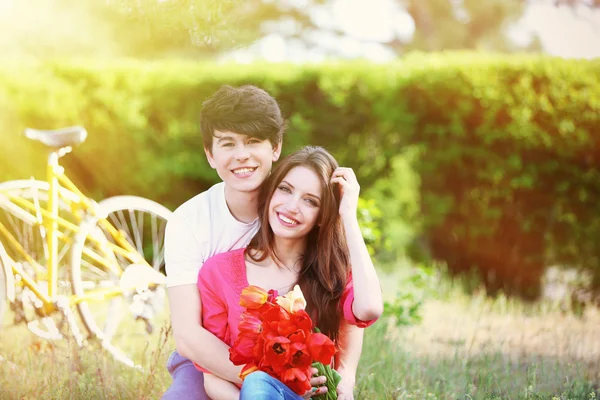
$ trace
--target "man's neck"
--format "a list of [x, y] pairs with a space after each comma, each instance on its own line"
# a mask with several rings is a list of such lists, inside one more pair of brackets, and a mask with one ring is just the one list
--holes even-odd
[[257, 212], [258, 198], [258, 192], [239, 192], [230, 190], [226, 185], [225, 188], [225, 200], [230, 212], [236, 220], [245, 223], [253, 222], [258, 216]]

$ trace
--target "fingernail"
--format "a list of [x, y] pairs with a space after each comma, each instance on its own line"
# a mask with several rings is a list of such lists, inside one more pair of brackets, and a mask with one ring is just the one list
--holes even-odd
[[312, 390], [313, 393], [317, 391], [318, 389], [315, 387], [313, 387]]

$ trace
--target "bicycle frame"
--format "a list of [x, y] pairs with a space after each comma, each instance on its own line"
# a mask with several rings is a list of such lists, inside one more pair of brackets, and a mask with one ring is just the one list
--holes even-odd
[[[44, 277], [43, 267], [28, 255], [16, 238], [0, 223], [0, 236], [7, 240], [8, 245], [20, 253], [31, 265], [36, 272], [36, 276], [46, 278], [37, 281], [15, 262], [11, 262], [13, 274], [19, 278], [14, 280], [20, 282], [31, 290], [43, 304], [41, 308], [47, 314], [56, 311], [56, 306], [58, 283], [59, 239], [68, 244], [72, 241], [60, 228], [76, 233], [80, 231], [80, 227], [59, 216], [59, 200], [63, 200], [70, 206], [72, 213], [81, 222], [74, 210], [84, 210], [85, 215], [97, 218], [98, 225], [106, 230], [112, 237], [116, 244], [104, 241], [88, 236], [89, 240], [99, 245], [104, 246], [116, 254], [122, 255], [133, 264], [143, 264], [151, 267], [126, 239], [124, 234], [113, 226], [106, 218], [97, 215], [97, 203], [85, 196], [65, 174], [64, 168], [59, 165], [59, 158], [70, 151], [70, 147], [50, 154], [48, 159], [46, 176], [49, 187], [47, 208], [41, 208], [37, 201], [29, 201], [19, 197], [7, 194], [8, 200], [18, 206], [13, 208], [14, 212], [21, 218], [33, 224], [40, 224], [45, 227], [48, 252], [46, 265], [47, 273]], [[121, 295], [126, 291], [134, 288], [124, 288], [120, 286], [112, 288], [105, 288], [88, 291], [84, 296], [69, 295], [69, 305], [75, 305], [84, 301], [94, 302]], [[117, 264], [88, 248], [84, 248], [84, 254], [93, 259], [119, 277], [123, 274], [123, 269]], [[61, 186], [67, 189], [72, 193], [78, 198], [68, 198], [61, 193]], [[42, 290], [38, 282], [47, 281], [47, 291]]]

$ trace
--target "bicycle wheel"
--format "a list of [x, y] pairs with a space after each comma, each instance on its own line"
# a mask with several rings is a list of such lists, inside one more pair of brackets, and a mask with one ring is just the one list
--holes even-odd
[[[49, 184], [47, 182], [31, 180], [15, 180], [0, 184], [0, 223], [4, 229], [0, 234], [0, 239], [6, 252], [5, 256], [12, 262], [16, 263], [37, 282], [41, 290], [47, 292], [47, 262], [49, 252], [46, 237], [46, 231], [40, 210], [47, 209]], [[67, 271], [68, 259], [66, 255], [69, 251], [74, 233], [68, 230], [60, 229], [62, 237], [58, 242], [58, 294], [69, 293], [68, 286], [70, 286]], [[37, 297], [26, 288], [21, 288], [16, 292], [17, 308], [16, 322], [31, 320], [35, 318], [33, 311]], [[78, 196], [64, 188], [60, 188], [59, 207], [59, 217], [74, 224], [79, 224], [78, 217], [71, 204], [78, 202]], [[10, 197], [21, 199], [35, 205], [36, 210], [31, 210], [14, 202]], [[7, 264], [3, 267], [9, 268]]]
[[[118, 360], [133, 366], [132, 354], [145, 347], [147, 333], [151, 333], [151, 323], [160, 322], [159, 314], [164, 320], [165, 286], [160, 287], [140, 293], [133, 291], [122, 295], [105, 299], [100, 297], [78, 303], [78, 311], [88, 332], [100, 339], [104, 347], [111, 351]], [[119, 196], [99, 202], [97, 215], [106, 216], [104, 220], [121, 232], [129, 243], [146, 261], [155, 271], [164, 272], [164, 234], [167, 221], [171, 213], [168, 209], [153, 201], [135, 196]], [[120, 276], [108, 268], [94, 255], [98, 255], [124, 271], [132, 265], [132, 261], [115, 251], [109, 244], [118, 244], [107, 228], [98, 223], [99, 218], [92, 218], [81, 225], [72, 250], [71, 275], [73, 292], [77, 296], [88, 296], [95, 291], [119, 287], [121, 280]], [[145, 323], [132, 322], [136, 319], [142, 319]]]
[[[8, 300], [7, 291], [7, 282], [4, 268], [8, 268], [4, 264], [2, 255], [0, 253], [0, 330], [2, 329], [7, 300]], [[0, 251], [2, 250], [0, 247]]]

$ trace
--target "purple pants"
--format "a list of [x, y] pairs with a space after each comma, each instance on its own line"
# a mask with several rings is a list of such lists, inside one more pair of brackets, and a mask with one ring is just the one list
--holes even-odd
[[183, 357], [174, 351], [169, 358], [167, 362], [167, 368], [174, 381], [164, 394], [162, 400], [210, 400], [205, 391], [204, 386], [204, 378], [203, 373], [196, 368], [191, 361]]

